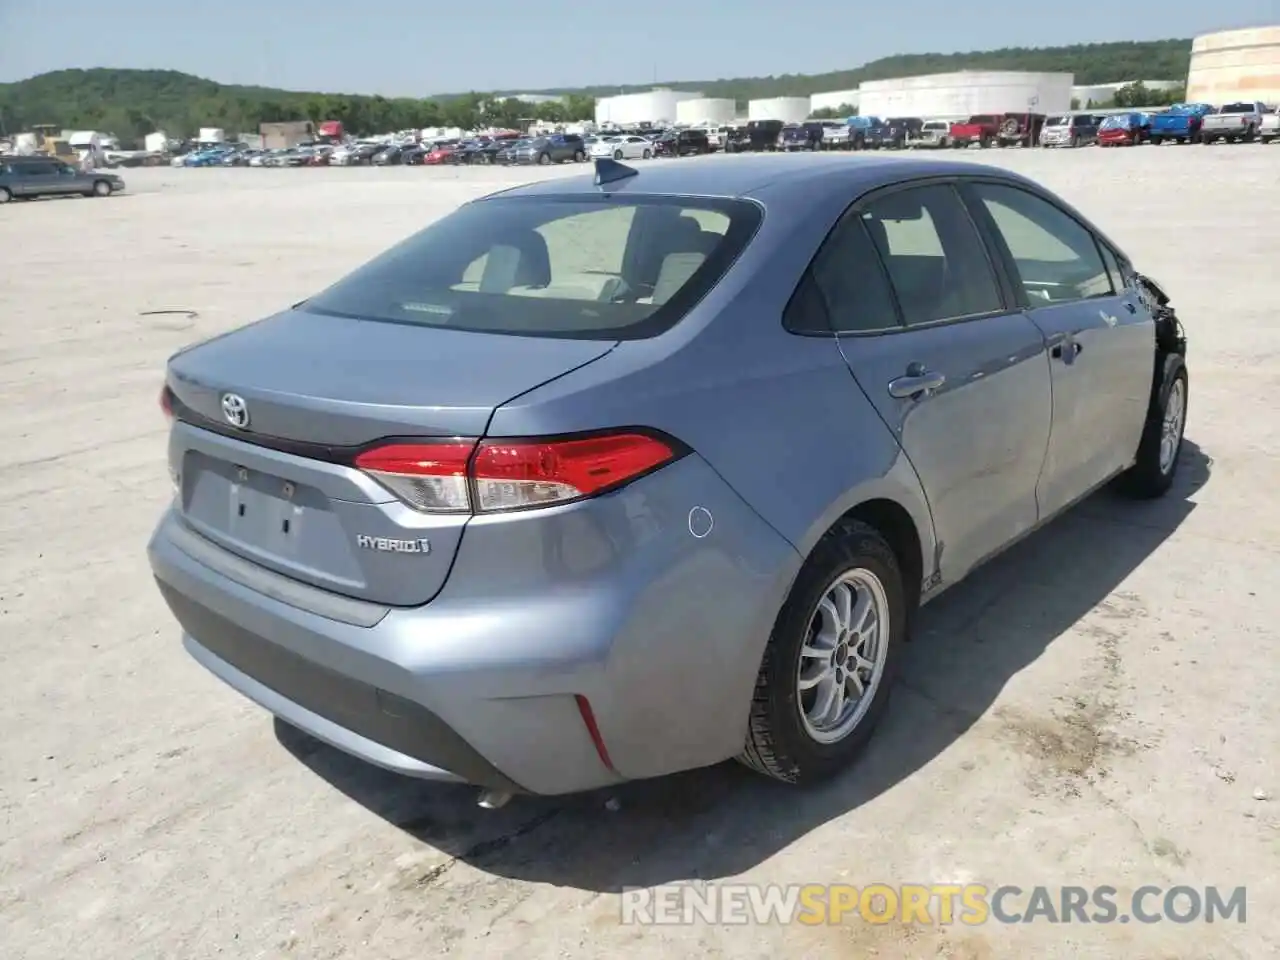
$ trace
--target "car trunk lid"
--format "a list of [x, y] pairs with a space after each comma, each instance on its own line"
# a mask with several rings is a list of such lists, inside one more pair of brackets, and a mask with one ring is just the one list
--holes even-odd
[[409, 606], [428, 602], [443, 585], [470, 514], [431, 514], [415, 510], [353, 464], [355, 453], [384, 438], [481, 438], [496, 407], [607, 354], [615, 342], [483, 334], [314, 314], [300, 308], [185, 350], [170, 360], [167, 383], [178, 422], [170, 437], [170, 464], [177, 487], [176, 508], [189, 527], [230, 552], [317, 587], [383, 604]]

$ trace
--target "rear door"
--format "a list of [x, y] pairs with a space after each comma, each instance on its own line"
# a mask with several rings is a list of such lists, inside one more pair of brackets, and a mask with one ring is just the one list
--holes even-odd
[[988, 226], [993, 242], [1015, 282], [1015, 292], [1031, 321], [1042, 331], [1048, 345], [1053, 388], [1053, 426], [1038, 493], [1041, 516], [1051, 515], [1128, 465], [1135, 453], [1146, 414], [1153, 368], [1154, 326], [1152, 317], [1118, 269], [1116, 257], [1086, 226], [1048, 198], [1008, 184], [976, 182], [966, 187], [973, 215]]
[[826, 301], [844, 356], [857, 382], [900, 443], [919, 476], [932, 510], [944, 579], [953, 581], [1037, 522], [1035, 492], [1051, 422], [1050, 382], [1044, 341], [1037, 327], [1011, 302], [1011, 290], [1000, 280], [953, 184], [934, 181], [877, 193], [853, 206], [816, 258], [812, 274]]
[[16, 196], [31, 197], [56, 194], [57, 190], [57, 167], [53, 162], [31, 162], [15, 163], [13, 167], [15, 174], [13, 181], [13, 191]]

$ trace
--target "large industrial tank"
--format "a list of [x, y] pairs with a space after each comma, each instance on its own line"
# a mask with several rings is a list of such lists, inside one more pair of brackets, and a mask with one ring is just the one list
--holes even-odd
[[860, 113], [864, 116], [893, 117], [956, 117], [980, 114], [1015, 112], [1055, 113], [1070, 110], [1074, 76], [1069, 73], [1046, 73], [1011, 71], [961, 71], [959, 72], [865, 82], [860, 86]]
[[681, 124], [690, 125], [706, 124], [711, 125], [731, 123], [736, 117], [736, 101], [732, 99], [716, 98], [696, 98], [682, 101], [677, 104], [676, 121]]
[[748, 103], [748, 120], [780, 120], [786, 123], [797, 123], [807, 118], [810, 112], [810, 101], [808, 97], [779, 97], [766, 99], [753, 100]]
[[1204, 102], [1220, 105], [1232, 101], [1260, 101], [1273, 105], [1280, 100], [1280, 25], [1218, 32], [1197, 37], [1193, 41], [1188, 75], [1186, 99], [1190, 102]]
[[848, 107], [858, 108], [860, 100], [860, 90], [856, 89], [825, 92], [812, 94], [809, 99], [810, 113], [826, 109], [840, 109]]
[[639, 124], [674, 123], [677, 118], [678, 103], [702, 98], [700, 93], [657, 88], [646, 92], [620, 95], [596, 100], [595, 123], [602, 126], [630, 126]]

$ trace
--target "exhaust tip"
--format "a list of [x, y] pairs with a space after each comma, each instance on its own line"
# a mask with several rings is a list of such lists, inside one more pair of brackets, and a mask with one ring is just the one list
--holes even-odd
[[492, 810], [500, 809], [510, 801], [513, 795], [509, 792], [490, 789], [481, 790], [478, 801], [478, 806], [483, 809]]

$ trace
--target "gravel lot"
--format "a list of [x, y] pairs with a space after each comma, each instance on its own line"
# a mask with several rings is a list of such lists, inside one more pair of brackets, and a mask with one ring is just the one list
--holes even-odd
[[[1273, 293], [1280, 256], [1280, 148], [1243, 147], [983, 152], [981, 159], [1026, 171], [1083, 208], [1173, 294], [1191, 336], [1192, 405], [1180, 482], [1167, 500], [1138, 507], [1100, 494], [929, 607], [886, 724], [865, 760], [835, 784], [802, 794], [771, 785], [732, 764], [602, 795], [555, 801], [519, 800], [492, 814], [474, 808], [474, 791], [397, 780], [275, 728], [269, 718], [188, 660], [148, 573], [143, 546], [169, 494], [157, 390], [168, 353], [298, 300], [464, 199], [520, 179], [583, 173], [583, 169], [126, 170], [127, 196], [14, 204], [0, 211], [0, 400], [10, 412], [0, 423], [0, 750], [0, 955], [6, 958], [411, 957], [430, 955], [596, 958], [618, 950], [642, 956], [1053, 957], [1274, 957], [1280, 949], [1280, 655], [1280, 458], [1280, 332]], [[1249, 886], [1248, 924], [900, 927], [849, 923], [813, 928], [620, 926], [618, 890], [696, 877], [771, 882], [1062, 884]]]

